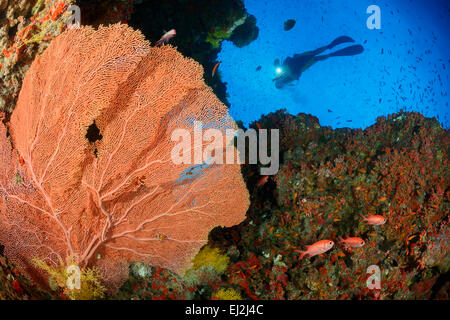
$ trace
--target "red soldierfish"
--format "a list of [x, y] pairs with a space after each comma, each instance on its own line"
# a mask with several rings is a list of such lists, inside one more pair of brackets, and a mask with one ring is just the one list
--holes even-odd
[[340, 242], [344, 244], [353, 248], [361, 247], [365, 245], [365, 241], [362, 239], [358, 237], [348, 237], [345, 239], [339, 237]]
[[374, 225], [382, 225], [386, 222], [386, 218], [380, 215], [373, 215], [366, 217], [365, 217], [361, 215], [363, 219], [362, 220], [367, 222], [367, 224]]
[[176, 31], [177, 30], [173, 29], [169, 31], [168, 32], [164, 31], [165, 32], [163, 36], [155, 43], [156, 46], [160, 46], [160, 45], [168, 43], [168, 41], [176, 35]]
[[306, 246], [307, 250], [306, 251], [294, 250], [302, 255], [299, 258], [299, 260], [303, 258], [306, 254], [310, 257], [324, 253], [332, 248], [334, 244], [334, 242], [330, 240], [321, 240], [309, 246]]

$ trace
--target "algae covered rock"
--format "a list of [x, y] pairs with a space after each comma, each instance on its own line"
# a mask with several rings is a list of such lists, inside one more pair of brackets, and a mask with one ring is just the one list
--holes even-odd
[[1, 0], [0, 3], [0, 112], [3, 111], [11, 112], [14, 108], [21, 86], [22, 80], [32, 61], [38, 55], [47, 47], [51, 39], [62, 32], [68, 19], [72, 15], [65, 10], [74, 2], [73, 0], [25, 1], [16, 0], [8, 1]]
[[229, 39], [237, 47], [241, 48], [249, 44], [257, 38], [259, 33], [259, 29], [256, 24], [256, 19], [253, 15], [249, 15], [246, 19], [244, 23], [235, 28], [232, 34]]

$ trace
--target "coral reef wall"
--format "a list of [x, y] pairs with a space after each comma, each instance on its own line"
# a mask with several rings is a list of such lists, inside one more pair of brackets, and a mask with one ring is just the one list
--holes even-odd
[[[317, 118], [303, 114], [294, 116], [278, 111], [262, 118], [252, 125], [256, 128], [280, 128], [282, 163], [279, 173], [259, 189], [254, 168], [248, 166], [246, 175], [253, 200], [246, 222], [236, 227], [217, 231], [212, 235], [213, 243], [226, 248], [234, 257], [228, 271], [228, 282], [240, 286], [248, 298], [281, 299], [321, 299], [378, 298], [385, 299], [432, 298], [449, 284], [441, 281], [447, 277], [450, 264], [448, 214], [450, 210], [449, 132], [441, 127], [435, 119], [425, 118], [417, 113], [401, 113], [379, 118], [376, 124], [364, 130], [333, 129], [320, 126]], [[299, 260], [299, 252], [306, 246], [323, 239], [330, 239], [336, 243], [335, 247], [323, 255]], [[369, 290], [366, 285], [367, 267], [377, 265], [381, 271], [381, 290]], [[339, 242], [339, 237], [362, 237], [367, 244], [359, 248], [350, 248]], [[384, 225], [374, 226], [362, 221], [362, 216], [381, 215], [388, 220]]]

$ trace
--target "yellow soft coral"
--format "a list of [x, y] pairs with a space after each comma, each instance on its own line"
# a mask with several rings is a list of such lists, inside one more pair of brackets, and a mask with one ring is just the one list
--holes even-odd
[[96, 268], [86, 268], [81, 270], [80, 279], [80, 289], [73, 289], [68, 287], [67, 280], [73, 275], [61, 260], [58, 267], [49, 266], [46, 262], [39, 259], [34, 259], [33, 262], [35, 266], [44, 270], [49, 274], [49, 285], [55, 291], [61, 288], [66, 296], [72, 300], [87, 300], [100, 299], [104, 298], [106, 289], [102, 284], [100, 280], [101, 276]]
[[228, 289], [222, 288], [220, 290], [216, 292], [213, 296], [214, 299], [223, 300], [242, 300], [242, 298], [238, 292], [232, 288], [226, 288]]
[[229, 259], [228, 255], [221, 254], [219, 248], [213, 248], [209, 246], [204, 246], [195, 257], [193, 261], [193, 265], [192, 269], [194, 270], [198, 269], [203, 266], [211, 266], [221, 275], [226, 269], [228, 265]]

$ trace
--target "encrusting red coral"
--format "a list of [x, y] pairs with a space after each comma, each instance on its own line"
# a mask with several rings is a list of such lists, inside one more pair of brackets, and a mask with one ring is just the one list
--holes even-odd
[[171, 160], [171, 151], [176, 142], [170, 141], [173, 129], [185, 129], [193, 133], [193, 121], [202, 121], [204, 125], [222, 131], [237, 128], [226, 108], [203, 82], [201, 66], [193, 60], [185, 58], [170, 46], [151, 47], [141, 33], [121, 24], [95, 29], [87, 27], [67, 31], [54, 39], [47, 50], [34, 61], [24, 80], [18, 103], [8, 124], [10, 137], [5, 126], [0, 123], [0, 243], [5, 244], [5, 254], [20, 268], [36, 280], [44, 274], [32, 266], [31, 259], [38, 258], [55, 266], [61, 260], [68, 264], [73, 261], [82, 267], [99, 267], [108, 288], [113, 291], [122, 283], [128, 272], [128, 263], [139, 261], [181, 272], [188, 268], [192, 258], [206, 242], [209, 231], [216, 226], [232, 226], [242, 221], [249, 205], [248, 194], [238, 165], [196, 165], [196, 174], [184, 175], [192, 166], [188, 164], [175, 165]]

